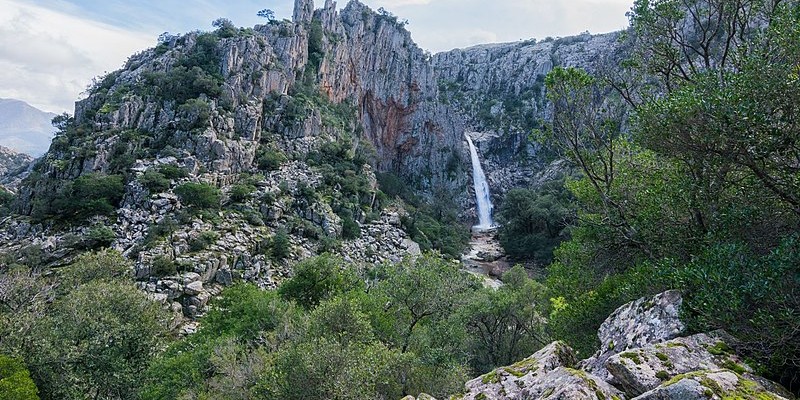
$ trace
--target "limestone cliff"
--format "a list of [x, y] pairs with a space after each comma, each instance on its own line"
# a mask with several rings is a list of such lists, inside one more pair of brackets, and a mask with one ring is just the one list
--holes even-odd
[[[270, 244], [282, 229], [288, 234], [289, 255], [296, 260], [324, 251], [335, 251], [359, 261], [377, 262], [419, 250], [401, 226], [402, 209], [385, 208], [391, 203], [379, 195], [374, 171], [400, 174], [421, 197], [445, 199], [469, 221], [472, 205], [469, 157], [464, 134], [470, 132], [481, 151], [493, 194], [501, 196], [506, 189], [532, 183], [545, 161], [527, 135], [550, 116], [542, 84], [544, 75], [557, 64], [597, 68], [618, 52], [617, 34], [480, 46], [430, 56], [414, 44], [404, 25], [388, 12], [377, 13], [355, 0], [339, 11], [332, 0], [315, 10], [312, 0], [296, 0], [293, 21], [273, 21], [250, 29], [223, 23], [213, 32], [161, 37], [158, 46], [131, 56], [122, 69], [104, 76], [75, 107], [74, 118], [56, 121], [58, 131], [47, 153], [37, 161], [17, 192], [16, 212], [26, 217], [6, 221], [0, 233], [8, 251], [20, 251], [30, 245], [44, 250], [48, 264], [64, 263], [77, 251], [105, 243], [136, 259], [136, 273], [142, 287], [165, 301], [180, 300], [183, 307], [203, 308], [205, 302], [179, 281], [227, 284], [236, 276], [270, 287], [288, 273], [288, 262], [268, 257]], [[225, 207], [198, 210], [208, 197]], [[175, 272], [198, 274], [200, 278], [175, 276]]]

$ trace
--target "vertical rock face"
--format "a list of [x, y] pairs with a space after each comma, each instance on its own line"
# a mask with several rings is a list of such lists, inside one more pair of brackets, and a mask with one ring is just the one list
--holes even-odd
[[[45, 158], [63, 160], [56, 169], [52, 163], [39, 165], [36, 173], [54, 180], [67, 180], [91, 172], [108, 173], [132, 131], [149, 133], [155, 143], [164, 143], [177, 151], [178, 161], [227, 176], [252, 170], [262, 132], [274, 132], [294, 140], [281, 143], [282, 148], [308, 148], [307, 142], [325, 132], [327, 123], [313, 111], [289, 124], [284, 117], [299, 110], [284, 97], [309, 88], [320, 91], [334, 103], [345, 103], [355, 107], [360, 135], [374, 146], [378, 171], [391, 171], [406, 177], [421, 194], [455, 200], [462, 211], [475, 205], [469, 190], [469, 155], [462, 133], [476, 131], [476, 144], [484, 160], [489, 184], [496, 196], [515, 186], [527, 184], [543, 166], [535, 146], [528, 141], [528, 134], [550, 116], [543, 86], [544, 75], [556, 65], [580, 66], [593, 71], [619, 52], [616, 34], [593, 36], [588, 34], [564, 39], [478, 46], [430, 56], [416, 45], [402, 23], [389, 13], [377, 13], [355, 0], [339, 12], [334, 1], [327, 0], [322, 8], [315, 10], [313, 0], [296, 0], [292, 22], [273, 22], [250, 29], [217, 34], [218, 38], [210, 42], [208, 35], [194, 33], [167, 39], [156, 48], [132, 56], [123, 68], [98, 83], [88, 98], [76, 104], [75, 121], [93, 131], [81, 136], [82, 144], [60, 136]], [[192, 74], [195, 63], [209, 75], [222, 78], [219, 91], [207, 91], [195, 99], [155, 99], [162, 77], [171, 77], [182, 67]], [[38, 189], [31, 185], [20, 190], [21, 211], [29, 214]], [[211, 52], [217, 55], [213, 65], [199, 55]], [[80, 146], [91, 147], [92, 151], [74, 152]]]

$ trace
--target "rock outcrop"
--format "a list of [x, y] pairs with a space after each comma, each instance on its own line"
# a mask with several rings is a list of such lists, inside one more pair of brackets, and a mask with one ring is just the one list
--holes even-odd
[[668, 291], [655, 296], [642, 298], [620, 307], [604, 322], [598, 335], [601, 340], [612, 340], [619, 352], [607, 349], [596, 354], [591, 360], [578, 363], [572, 350], [564, 343], [554, 342], [527, 358], [510, 366], [498, 368], [465, 384], [466, 393], [454, 397], [458, 399], [571, 399], [695, 400], [720, 399], [794, 399], [792, 395], [779, 385], [755, 374], [734, 352], [735, 339], [721, 331], [677, 337], [685, 328], [677, 316], [682, 297], [675, 291]]
[[676, 337], [684, 331], [685, 327], [679, 316], [682, 298], [678, 291], [667, 291], [650, 298], [642, 298], [618, 308], [603, 323], [599, 329], [600, 350], [588, 359], [582, 362], [584, 369], [605, 379], [610, 378], [606, 367], [606, 362], [611, 356], [633, 348], [639, 348], [650, 344], [662, 342]]
[[23, 153], [18, 153], [0, 145], [0, 185], [8, 190], [14, 191], [24, 177], [26, 176], [30, 166], [33, 161], [32, 157]]

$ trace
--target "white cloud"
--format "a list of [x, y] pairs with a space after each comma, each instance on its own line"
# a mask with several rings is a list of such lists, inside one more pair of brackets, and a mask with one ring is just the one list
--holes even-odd
[[5, 10], [0, 17], [0, 67], [4, 72], [0, 76], [0, 97], [18, 98], [44, 110], [56, 112], [73, 111], [73, 104], [94, 76], [119, 68], [131, 54], [154, 45], [156, 39], [151, 33], [131, 32], [108, 25], [12, 0], [0, 0], [0, 9]]
[[524, 39], [574, 35], [587, 30], [593, 33], [602, 33], [622, 29], [627, 26], [626, 14], [634, 0], [494, 0], [490, 2], [483, 0], [361, 0], [372, 8], [384, 7], [402, 19], [408, 19], [410, 23], [408, 27], [417, 43], [423, 48], [436, 52], [486, 42], [482, 40], [506, 42]]

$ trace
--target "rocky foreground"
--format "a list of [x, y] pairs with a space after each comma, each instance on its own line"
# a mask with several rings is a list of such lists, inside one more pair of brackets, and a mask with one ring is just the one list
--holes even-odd
[[[679, 317], [682, 298], [678, 291], [668, 291], [649, 298], [641, 298], [619, 308], [606, 319], [598, 333], [602, 349], [587, 360], [578, 361], [573, 350], [563, 342], [554, 342], [525, 359], [509, 366], [499, 368], [465, 383], [465, 393], [451, 398], [467, 400], [507, 399], [550, 400], [607, 399], [660, 400], [755, 399], [794, 399], [793, 395], [780, 385], [757, 375], [735, 352], [736, 341], [722, 330], [681, 337], [686, 329]], [[433, 398], [422, 393], [416, 400], [428, 400]], [[411, 395], [403, 400], [414, 400]]]

